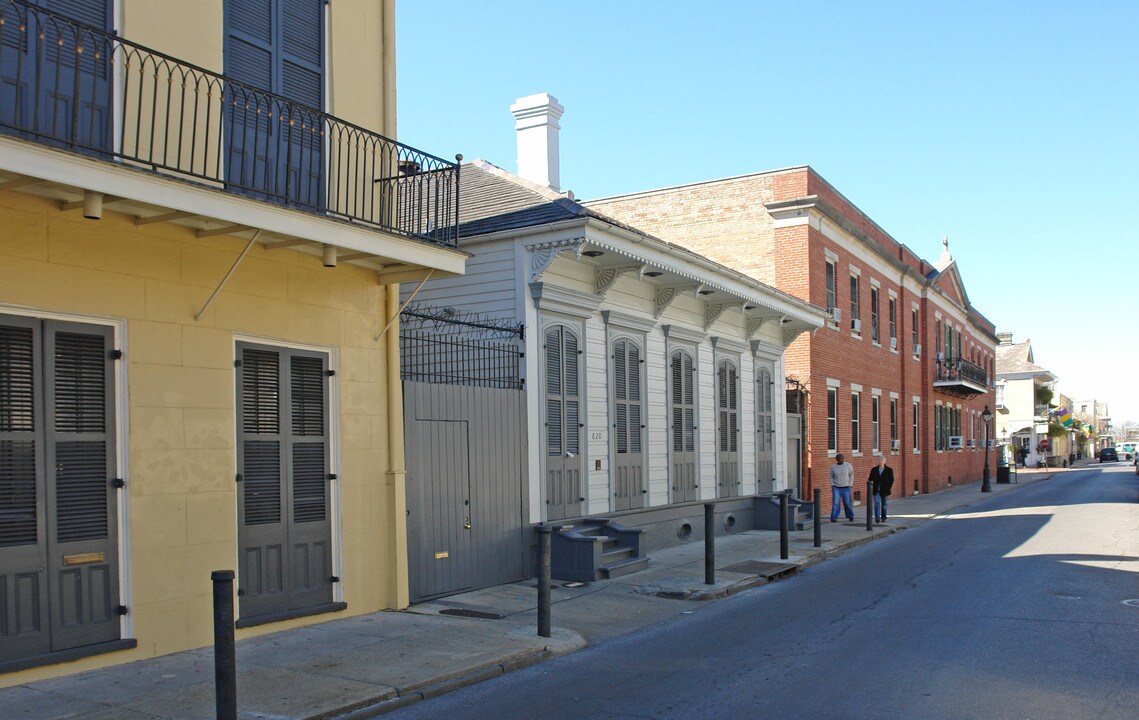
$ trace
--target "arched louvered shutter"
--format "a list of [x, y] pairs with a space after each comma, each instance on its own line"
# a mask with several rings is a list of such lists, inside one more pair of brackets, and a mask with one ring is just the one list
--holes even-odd
[[697, 499], [695, 436], [695, 364], [692, 354], [684, 350], [675, 350], [671, 353], [669, 368], [671, 389], [670, 393], [671, 417], [671, 462], [673, 502], [689, 502]]
[[544, 336], [545, 396], [545, 427], [546, 491], [547, 519], [562, 519], [580, 514], [583, 500], [581, 483], [580, 410], [580, 354], [578, 337], [567, 326], [557, 325], [547, 329]]
[[739, 429], [738, 406], [738, 373], [735, 364], [726, 359], [720, 361], [717, 366], [717, 430], [718, 448], [718, 496], [723, 497], [738, 496], [740, 483], [738, 471], [738, 433]]
[[773, 363], [760, 363], [756, 369], [756, 448], [757, 456], [756, 475], [757, 487], [760, 492], [774, 491], [774, 424], [773, 401], [774, 388], [773, 381]]
[[324, 605], [332, 602], [330, 463], [327, 354], [247, 344], [239, 344], [238, 384], [239, 474], [239, 522], [241, 614], [242, 621]]
[[613, 378], [614, 447], [616, 454], [613, 464], [613, 487], [614, 509], [621, 510], [644, 506], [644, 490], [642, 440], [643, 399], [641, 393], [641, 354], [639, 346], [631, 339], [621, 338], [612, 343]]

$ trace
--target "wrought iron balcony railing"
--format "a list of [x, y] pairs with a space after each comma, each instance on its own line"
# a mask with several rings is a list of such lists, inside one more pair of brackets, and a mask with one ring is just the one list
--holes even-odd
[[20, 0], [0, 0], [0, 133], [196, 182], [299, 210], [368, 225], [400, 235], [452, 247], [457, 244], [459, 166], [291, 100], [169, 56]]
[[937, 361], [934, 382], [956, 382], [965, 381], [983, 388], [988, 386], [988, 376], [986, 370], [982, 367], [963, 359], [957, 358]]

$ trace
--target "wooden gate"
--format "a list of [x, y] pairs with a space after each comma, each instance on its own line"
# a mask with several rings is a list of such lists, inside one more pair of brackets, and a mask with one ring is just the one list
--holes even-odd
[[506, 321], [456, 316], [453, 312], [416, 307], [401, 312], [401, 373], [403, 380], [405, 431], [409, 581], [410, 601], [417, 602], [454, 593], [518, 581], [530, 577], [526, 434], [526, 404], [520, 374], [522, 328]]
[[409, 582], [412, 603], [453, 593], [517, 581], [528, 577], [525, 539], [529, 528], [526, 521], [525, 448], [525, 407], [523, 390], [403, 382], [407, 465], [407, 489]]

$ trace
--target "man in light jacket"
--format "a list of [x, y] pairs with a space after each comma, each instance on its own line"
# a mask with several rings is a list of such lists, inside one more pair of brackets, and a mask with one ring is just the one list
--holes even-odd
[[854, 469], [852, 465], [844, 461], [844, 454], [836, 454], [835, 463], [830, 469], [830, 481], [832, 489], [832, 509], [830, 519], [832, 523], [838, 520], [840, 500], [848, 520], [853, 522], [855, 517], [853, 508], [852, 489], [854, 478]]

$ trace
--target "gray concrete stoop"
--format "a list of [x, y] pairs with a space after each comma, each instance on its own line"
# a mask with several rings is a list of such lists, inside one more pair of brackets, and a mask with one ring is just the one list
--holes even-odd
[[[241, 640], [237, 646], [239, 717], [248, 720], [363, 720], [660, 622], [706, 603], [774, 581], [864, 544], [988, 498], [976, 482], [929, 495], [891, 498], [889, 523], [866, 530], [864, 515], [853, 523], [822, 523], [823, 545], [814, 548], [812, 526], [790, 533], [789, 559], [779, 559], [779, 532], [755, 530], [716, 536], [715, 585], [704, 585], [704, 547], [699, 540], [652, 553], [645, 569], [623, 576], [583, 583], [555, 582], [552, 594], [552, 638], [538, 637], [536, 580], [488, 588], [415, 605], [405, 611], [384, 611]], [[0, 718], [48, 720], [211, 720], [215, 717], [212, 647], [0, 689]], [[993, 496], [1066, 470], [1021, 470], [1014, 485], [993, 485]]]

